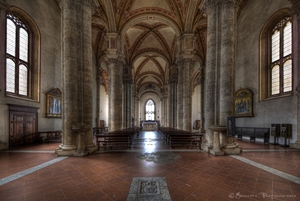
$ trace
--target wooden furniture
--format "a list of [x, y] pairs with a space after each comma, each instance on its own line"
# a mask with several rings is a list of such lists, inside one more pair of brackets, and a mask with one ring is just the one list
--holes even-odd
[[9, 147], [17, 146], [35, 143], [37, 140], [38, 120], [38, 111], [37, 113], [38, 108], [19, 105], [9, 104], [8, 103], [9, 107], [9, 140]]
[[132, 128], [122, 129], [124, 130], [119, 130], [111, 132], [99, 134], [94, 134], [95, 139], [96, 137], [96, 142], [99, 148], [111, 148], [109, 149], [118, 148], [126, 148], [126, 149], [131, 147], [134, 136], [137, 135], [138, 138], [138, 134], [139, 130], [137, 128], [133, 127]]
[[204, 134], [203, 133], [195, 132], [189, 132], [169, 127], [161, 127], [159, 130], [159, 131], [163, 136], [164, 137], [167, 144], [169, 144], [171, 148], [178, 147], [197, 148], [201, 148], [202, 139]]
[[60, 142], [62, 141], [62, 131], [60, 130], [56, 130], [54, 131], [44, 131], [38, 132], [39, 137], [42, 138], [45, 136], [46, 137], [45, 140], [46, 143], [57, 142], [61, 143]]
[[264, 142], [265, 143], [269, 143], [270, 133], [270, 128], [252, 127], [236, 127], [236, 134], [238, 137], [238, 139], [242, 139], [243, 135], [244, 136], [250, 137], [250, 141], [255, 141], [256, 138], [263, 138]]
[[99, 134], [103, 134], [108, 133], [108, 127], [94, 127], [93, 130], [93, 135]]

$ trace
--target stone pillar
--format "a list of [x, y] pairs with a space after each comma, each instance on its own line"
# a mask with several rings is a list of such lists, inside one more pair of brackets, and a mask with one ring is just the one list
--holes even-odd
[[136, 121], [136, 120], [138, 117], [136, 114], [136, 88], [134, 82], [132, 85], [132, 96], [131, 98], [132, 102], [131, 106], [132, 110], [131, 112], [133, 117], [134, 118], [132, 124], [133, 122], [133, 126], [137, 126]]
[[183, 89], [182, 93], [183, 99], [183, 130], [188, 131], [192, 131], [192, 115], [191, 117], [192, 111], [192, 86], [191, 71], [193, 63], [194, 63], [192, 59], [184, 59], [180, 62], [182, 63], [183, 73]]
[[[94, 2], [90, 1], [81, 1], [63, 0], [62, 5], [62, 78], [63, 100], [62, 143], [56, 151], [57, 155], [66, 155], [83, 156], [90, 152], [97, 150], [97, 146], [92, 143], [92, 69], [92, 37], [91, 25], [92, 7]], [[78, 141], [82, 143], [79, 146]], [[78, 146], [81, 150], [77, 150]]]
[[300, 149], [300, 67], [300, 18], [300, 2], [297, 0], [288, 0], [292, 3], [293, 21], [293, 59], [294, 67], [298, 68], [297, 72], [297, 75], [292, 78], [296, 78], [295, 85], [296, 85], [297, 95], [297, 140], [295, 143], [291, 143], [290, 147]]
[[[181, 65], [179, 63], [178, 68], [178, 74], [177, 91], [177, 129], [183, 129], [183, 120], [182, 122], [183, 116], [183, 69]], [[171, 121], [170, 119], [169, 121]]]
[[101, 117], [100, 110], [101, 100], [100, 102], [101, 90], [101, 86], [103, 83], [102, 72], [102, 68], [100, 67], [98, 67], [97, 72], [97, 84], [96, 89], [97, 87], [96, 103], [96, 116], [97, 114], [96, 123], [97, 127], [101, 126], [100, 125], [100, 119]]
[[122, 128], [122, 99], [123, 75], [124, 56], [123, 49], [123, 43], [120, 37], [117, 33], [107, 33], [106, 38], [108, 45], [106, 52], [106, 58], [108, 66], [109, 76], [109, 131], [121, 130]]
[[203, 150], [209, 152], [210, 149], [212, 149], [213, 141], [213, 136], [214, 134], [212, 130], [208, 129], [209, 125], [213, 125], [216, 123], [215, 114], [215, 101], [216, 101], [215, 97], [216, 91], [215, 92], [216, 83], [215, 76], [216, 66], [217, 38], [217, 26], [216, 28], [217, 22], [217, 6], [215, 0], [206, 0], [201, 3], [200, 8], [206, 12], [207, 22], [207, 52], [205, 72], [205, 127], [206, 131], [205, 140], [201, 147]]
[[168, 108], [168, 86], [166, 85], [164, 85], [163, 88], [162, 102], [161, 113], [161, 126], [166, 127], [167, 125]]
[[[221, 56], [220, 63], [220, 109], [219, 124], [226, 126], [227, 117], [233, 115], [233, 101], [234, 97], [233, 93], [234, 89], [234, 74], [235, 54], [236, 28], [235, 23], [236, 25], [236, 17], [237, 17], [235, 9], [234, 0], [226, 0], [222, 2], [221, 13], [221, 37], [220, 44], [221, 42], [220, 53], [220, 58]], [[221, 133], [221, 146], [227, 145], [227, 140], [226, 131]]]
[[194, 35], [185, 33], [179, 39], [178, 44], [179, 48], [179, 52], [177, 58], [179, 64], [178, 69], [178, 95], [177, 93], [178, 101], [178, 110], [179, 114], [177, 123], [178, 123], [177, 127], [182, 130], [191, 131], [192, 129], [191, 105], [192, 103], [192, 86], [191, 71], [191, 67], [194, 62]]
[[123, 77], [123, 81], [124, 91], [123, 89], [124, 95], [124, 105], [123, 112], [124, 116], [123, 121], [123, 126], [124, 128], [128, 128], [131, 127], [132, 123], [132, 116], [133, 118], [132, 111], [132, 107], [131, 109], [132, 103], [132, 67], [129, 65], [124, 65]]
[[109, 131], [121, 130], [122, 128], [122, 71], [123, 67], [121, 66], [121, 62], [118, 60], [113, 59], [109, 59], [108, 63], [109, 75]]
[[172, 64], [169, 68], [169, 78], [168, 97], [168, 112], [167, 119], [166, 123], [168, 127], [172, 127], [175, 128], [177, 124], [178, 119], [177, 118], [178, 113], [177, 108], [177, 89], [178, 73], [178, 69], [176, 64]]

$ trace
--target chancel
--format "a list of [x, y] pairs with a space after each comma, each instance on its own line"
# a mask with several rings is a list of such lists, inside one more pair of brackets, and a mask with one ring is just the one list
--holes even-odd
[[0, 121], [0, 200], [179, 200], [232, 200], [240, 198], [260, 200], [271, 198], [298, 200], [300, 196], [300, 94], [300, 0], [100, 0], [0, 0]]

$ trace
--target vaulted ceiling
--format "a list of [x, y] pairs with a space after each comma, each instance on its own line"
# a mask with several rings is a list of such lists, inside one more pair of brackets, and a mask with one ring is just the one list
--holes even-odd
[[162, 89], [163, 85], [167, 84], [168, 66], [176, 62], [176, 56], [178, 51], [177, 40], [184, 33], [191, 33], [195, 35], [195, 56], [204, 62], [205, 58], [206, 42], [206, 19], [199, 7], [201, 0], [98, 0], [100, 5], [96, 10], [93, 16], [93, 50], [96, 55], [97, 61], [100, 61], [105, 54], [106, 46], [105, 37], [106, 33], [119, 33], [124, 42], [125, 48], [125, 62], [133, 67], [134, 82], [138, 89], [145, 85], [152, 84]]

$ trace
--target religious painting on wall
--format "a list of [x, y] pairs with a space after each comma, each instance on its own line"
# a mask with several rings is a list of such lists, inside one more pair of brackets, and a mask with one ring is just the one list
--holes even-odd
[[57, 88], [46, 93], [46, 117], [50, 118], [61, 118], [62, 114], [62, 100], [61, 91]]
[[234, 105], [235, 103], [234, 116], [237, 117], [252, 117], [254, 116], [253, 111], [253, 92], [248, 89], [239, 89], [235, 94], [235, 98]]

